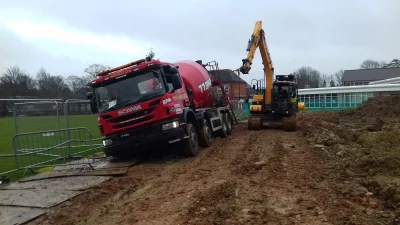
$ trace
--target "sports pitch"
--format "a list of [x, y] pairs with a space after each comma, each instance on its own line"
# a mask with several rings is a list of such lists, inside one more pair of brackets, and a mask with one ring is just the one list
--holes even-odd
[[[17, 139], [18, 145], [18, 149], [33, 149], [54, 148], [50, 151], [46, 151], [46, 153], [53, 154], [65, 154], [66, 145], [60, 145], [60, 143], [64, 143], [66, 139], [66, 131], [57, 132], [58, 128], [65, 129], [65, 117], [61, 115], [58, 119], [54, 116], [45, 116], [41, 117], [17, 117], [17, 125], [18, 133], [41, 132], [36, 134], [23, 135]], [[86, 127], [89, 131], [82, 129], [70, 131], [70, 136], [72, 140], [90, 140], [90, 136], [94, 139], [100, 137], [99, 131], [97, 127], [97, 117], [94, 115], [69, 115], [69, 128]], [[15, 126], [13, 117], [7, 117], [5, 118], [0, 118], [0, 154], [14, 154], [14, 147], [13, 138], [15, 134]], [[34, 154], [20, 157], [19, 164], [23, 166], [30, 165], [33, 163], [37, 163], [54, 158], [43, 155]], [[11, 170], [16, 168], [15, 157], [0, 157], [0, 173]], [[8, 175], [12, 179], [16, 179], [20, 178], [24, 171], [21, 171]], [[75, 148], [71, 151], [74, 152], [81, 151], [83, 148]], [[71, 145], [79, 145], [83, 143], [71, 143]], [[97, 142], [93, 142], [93, 144], [98, 144], [102, 142], [98, 141]], [[53, 130], [53, 132], [44, 132], [49, 130]], [[101, 148], [96, 151], [102, 151]], [[91, 153], [90, 152], [85, 154], [87, 155]]]

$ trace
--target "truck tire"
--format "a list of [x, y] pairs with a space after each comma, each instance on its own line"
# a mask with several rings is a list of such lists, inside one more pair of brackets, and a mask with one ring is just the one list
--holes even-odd
[[185, 156], [190, 157], [194, 157], [198, 155], [199, 151], [198, 140], [198, 136], [197, 132], [195, 128], [192, 123], [187, 123], [188, 136], [189, 136], [188, 138], [183, 141], [183, 152]]
[[224, 115], [225, 121], [227, 125], [227, 134], [230, 135], [232, 134], [232, 121], [230, 116], [229, 113], [225, 113]]
[[202, 129], [200, 130], [199, 135], [200, 145], [205, 148], [208, 147], [209, 147], [213, 144], [214, 140], [213, 135], [212, 137], [212, 132], [210, 124], [207, 119], [204, 119], [203, 124], [204, 122], [204, 125]]
[[221, 116], [221, 125], [222, 127], [219, 132], [220, 136], [223, 138], [227, 137], [228, 135], [227, 127], [227, 123], [225, 118], [225, 114], [224, 112]]

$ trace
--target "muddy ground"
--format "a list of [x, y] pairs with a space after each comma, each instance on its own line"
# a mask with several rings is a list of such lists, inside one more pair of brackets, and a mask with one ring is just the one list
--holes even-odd
[[400, 171], [399, 167], [400, 159], [400, 98], [377, 98], [366, 103], [360, 109], [337, 113], [304, 113], [299, 115], [299, 123], [300, 129], [296, 132], [285, 132], [274, 129], [258, 131], [248, 131], [244, 122], [235, 127], [234, 134], [228, 138], [216, 140], [214, 146], [204, 150], [195, 158], [184, 158], [175, 153], [170, 153], [153, 157], [139, 165], [132, 167], [125, 177], [116, 177], [53, 209], [48, 214], [28, 224], [78, 225], [83, 224], [95, 225], [110, 224], [163, 224], [167, 225], [186, 224], [326, 224], [398, 224], [397, 217], [400, 212]]

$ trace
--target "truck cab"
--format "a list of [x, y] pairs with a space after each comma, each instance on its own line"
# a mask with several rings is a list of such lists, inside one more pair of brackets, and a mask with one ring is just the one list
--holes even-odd
[[[179, 71], [179, 66], [157, 60], [147, 60], [143, 59], [99, 73], [97, 78], [90, 82], [91, 90], [87, 95], [93, 113], [97, 113], [98, 121], [98, 127], [103, 138], [104, 151], [107, 156], [119, 157], [126, 154], [143, 151], [167, 144], [183, 141], [184, 152], [189, 156], [196, 156], [198, 152], [198, 143], [209, 146], [212, 141], [212, 132], [221, 128], [221, 119], [218, 129], [218, 121], [211, 121], [208, 110], [199, 110], [195, 108], [192, 98], [193, 91], [184, 83]], [[208, 133], [203, 130], [208, 130]]]

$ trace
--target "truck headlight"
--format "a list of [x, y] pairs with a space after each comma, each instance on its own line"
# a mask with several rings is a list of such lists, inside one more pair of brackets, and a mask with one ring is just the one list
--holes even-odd
[[170, 123], [164, 124], [162, 126], [162, 130], [166, 130], [173, 129], [179, 127], [179, 122], [177, 121], [175, 121]]
[[111, 145], [112, 144], [112, 140], [110, 139], [104, 139], [103, 141], [103, 145], [106, 146]]

